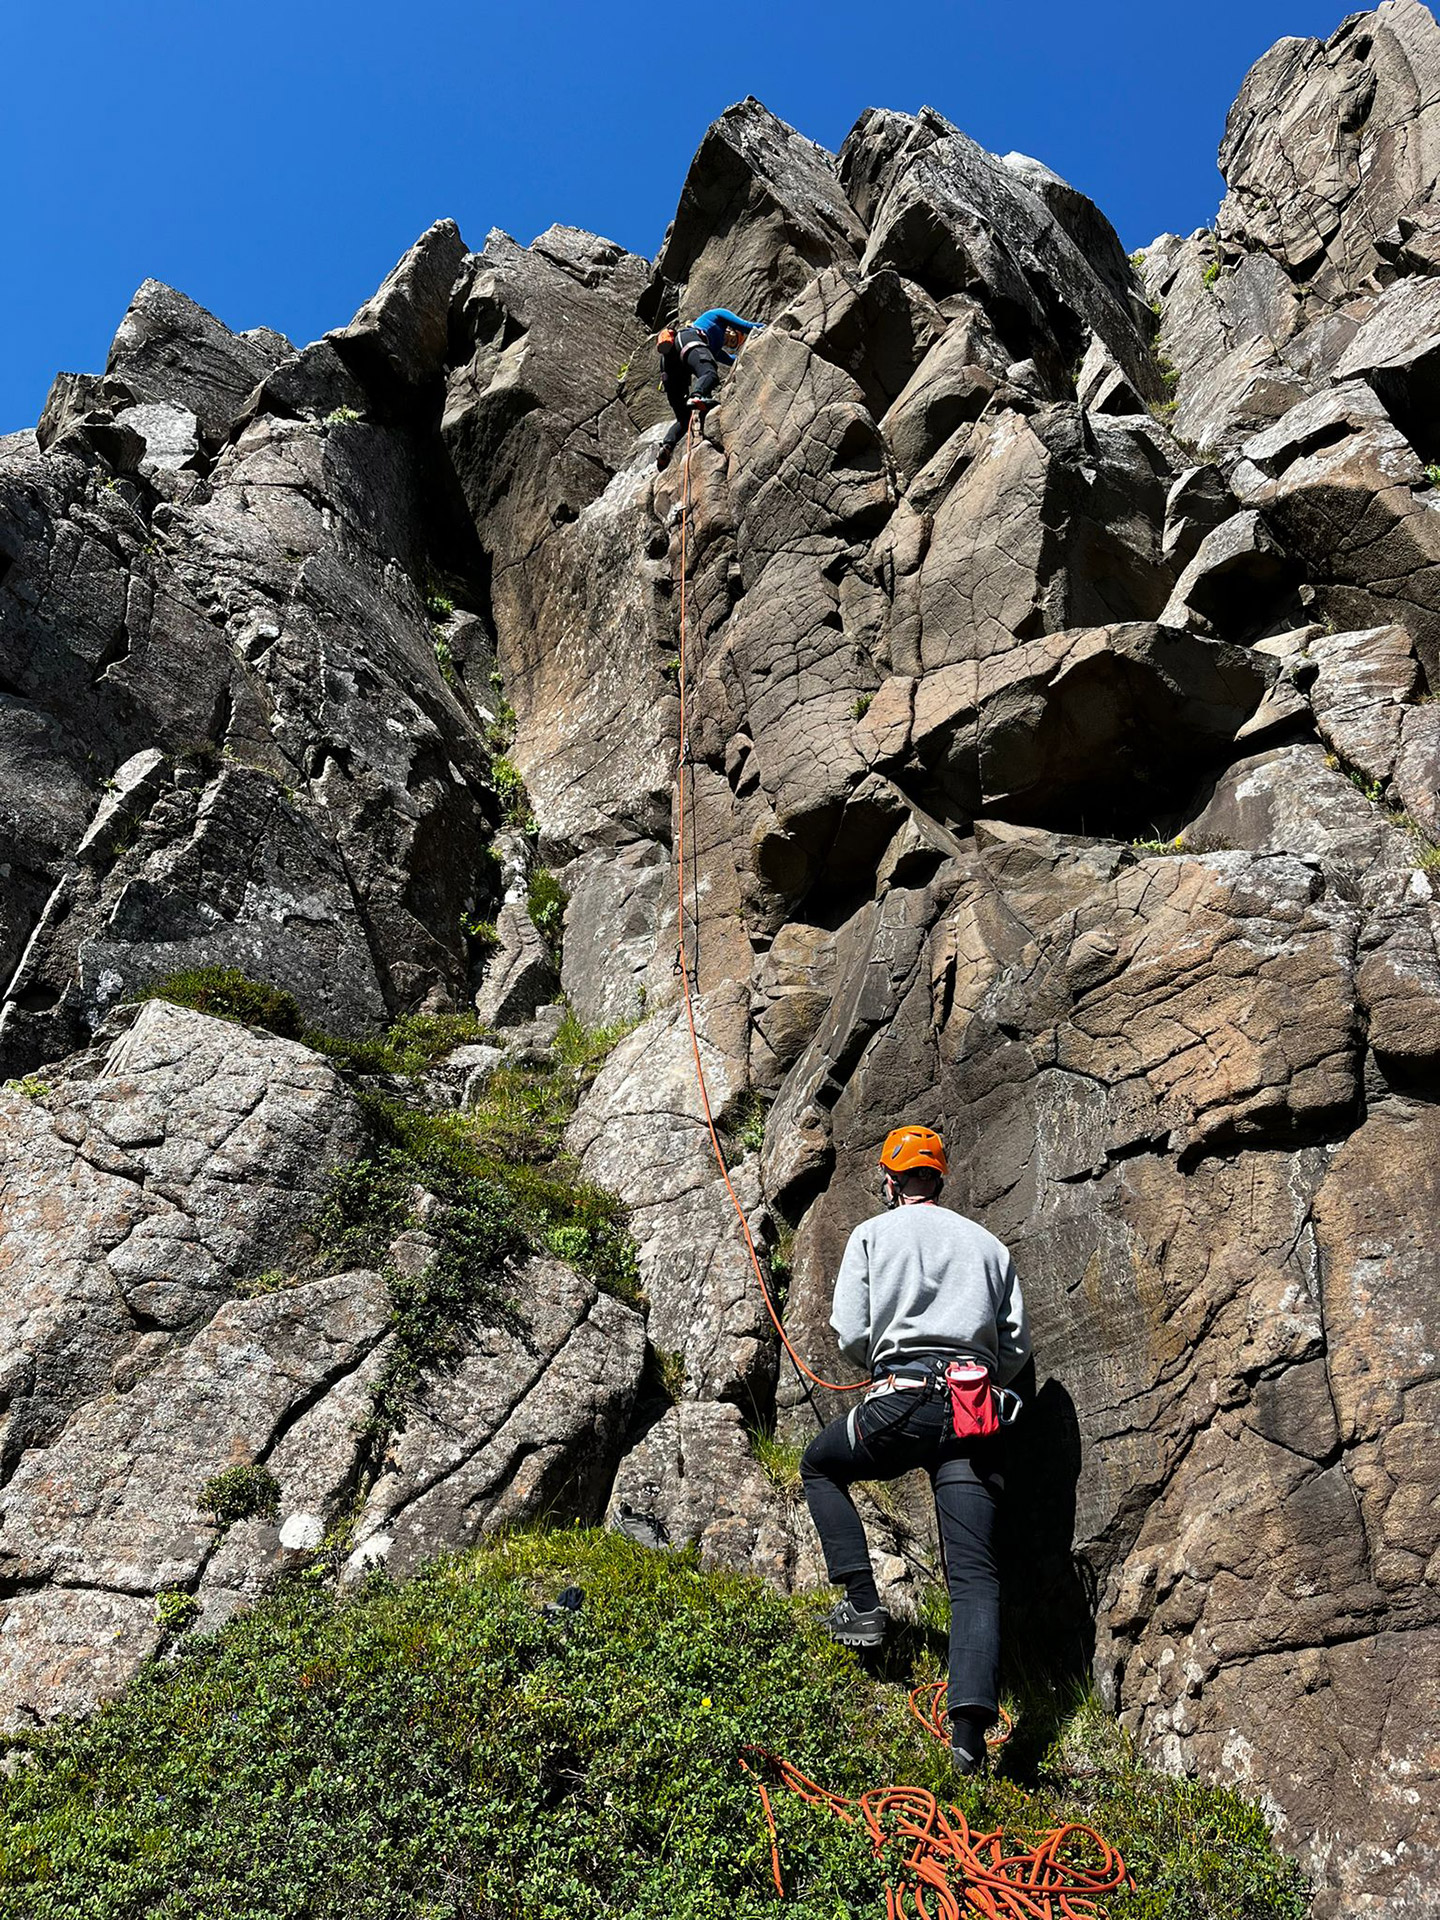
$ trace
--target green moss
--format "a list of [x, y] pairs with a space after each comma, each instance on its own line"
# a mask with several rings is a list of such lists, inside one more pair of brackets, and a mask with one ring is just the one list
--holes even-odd
[[867, 714], [873, 701], [873, 693], [867, 692], [861, 694], [855, 699], [852, 710], [853, 718], [858, 721]]
[[1221, 264], [1218, 260], [1210, 263], [1205, 269], [1202, 276], [1203, 284], [1208, 288], [1213, 288], [1220, 277], [1222, 270]]
[[352, 424], [358, 422], [361, 416], [357, 410], [347, 406], [338, 406], [329, 412], [324, 418], [324, 425], [329, 426]]
[[428, 615], [434, 620], [446, 620], [454, 613], [454, 602], [449, 596], [441, 592], [432, 590], [425, 596], [425, 605]]
[[[828, 1787], [848, 1795], [900, 1780], [937, 1791], [982, 1831], [1001, 1824], [1020, 1841], [1062, 1818], [1093, 1819], [1122, 1850], [1139, 1886], [1109, 1902], [1115, 1920], [1303, 1920], [1301, 1876], [1272, 1852], [1258, 1814], [1236, 1797], [1150, 1774], [1092, 1702], [1062, 1718], [1053, 1702], [1028, 1702], [998, 1779], [963, 1783], [905, 1712], [905, 1685], [876, 1683], [820, 1627], [824, 1600], [783, 1600], [757, 1581], [699, 1571], [691, 1555], [648, 1552], [611, 1533], [519, 1534], [428, 1569], [403, 1587], [378, 1578], [344, 1602], [319, 1585], [296, 1582], [214, 1636], [191, 1637], [88, 1720], [24, 1739], [31, 1764], [0, 1780], [0, 1920], [461, 1920], [615, 1914], [631, 1920], [766, 1920], [778, 1911], [759, 1796], [735, 1759], [747, 1744], [783, 1754]], [[783, 1911], [795, 1920], [880, 1920], [891, 1862], [874, 1857], [863, 1831], [778, 1789], [773, 1796], [786, 1889]], [[540, 1610], [570, 1583], [585, 1599], [562, 1627]]]
[[164, 1000], [215, 1017], [266, 1030], [288, 1038], [302, 1038], [306, 1027], [299, 1005], [292, 995], [269, 984], [253, 981], [233, 967], [207, 966], [176, 972], [151, 983], [134, 996], [135, 1001]]
[[236, 1296], [243, 1298], [255, 1298], [282, 1291], [299, 1283], [298, 1278], [282, 1268], [270, 1268], [242, 1278], [235, 1285]]
[[223, 1528], [250, 1518], [276, 1519], [279, 1509], [279, 1485], [274, 1475], [265, 1467], [255, 1464], [240, 1464], [224, 1470], [207, 1481], [199, 1493], [197, 1506]]

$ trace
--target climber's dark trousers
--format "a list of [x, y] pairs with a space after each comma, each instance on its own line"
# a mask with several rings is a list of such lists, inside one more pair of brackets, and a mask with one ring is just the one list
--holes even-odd
[[845, 1416], [831, 1422], [811, 1443], [802, 1459], [801, 1474], [807, 1503], [822, 1544], [828, 1576], [838, 1583], [870, 1566], [867, 1541], [849, 1491], [852, 1481], [893, 1478], [917, 1468], [929, 1473], [934, 1494], [952, 1606], [947, 1699], [950, 1712], [970, 1706], [994, 1715], [998, 1708], [999, 1584], [994, 1542], [998, 1504], [1003, 1495], [1002, 1437], [962, 1442], [953, 1433], [948, 1398], [921, 1391], [899, 1391], [862, 1403], [856, 1415], [856, 1443], [852, 1448]]
[[718, 383], [719, 367], [709, 346], [696, 344], [684, 355], [677, 349], [671, 349], [662, 357], [662, 375], [666, 396], [676, 417], [663, 442], [664, 447], [672, 448], [685, 438], [690, 418], [689, 399], [708, 397]]

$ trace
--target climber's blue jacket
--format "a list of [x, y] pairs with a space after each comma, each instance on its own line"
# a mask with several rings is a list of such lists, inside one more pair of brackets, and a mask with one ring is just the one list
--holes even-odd
[[743, 333], [762, 329], [764, 323], [751, 322], [725, 309], [714, 308], [704, 311], [689, 325], [701, 334], [719, 362], [726, 365], [733, 364], [734, 356], [724, 352], [725, 329], [732, 326]]

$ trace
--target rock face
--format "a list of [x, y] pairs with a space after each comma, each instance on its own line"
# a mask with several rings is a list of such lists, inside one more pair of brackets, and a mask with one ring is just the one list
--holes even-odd
[[[516, 1308], [503, 1327], [477, 1328], [393, 1445], [383, 1471], [366, 1473], [371, 1392], [395, 1338], [386, 1283], [377, 1272], [349, 1272], [266, 1290], [289, 1267], [334, 1171], [366, 1146], [359, 1108], [330, 1065], [305, 1047], [153, 1001], [109, 1047], [73, 1058], [53, 1081], [0, 1096], [5, 1137], [0, 1297], [5, 1359], [0, 1381], [0, 1717], [24, 1725], [91, 1706], [162, 1642], [164, 1594], [189, 1595], [202, 1625], [213, 1628], [287, 1566], [300, 1565], [364, 1488], [349, 1534], [356, 1568], [384, 1559], [406, 1570], [420, 1557], [543, 1510], [595, 1515], [602, 1509], [644, 1357], [640, 1317], [556, 1262], [530, 1264], [515, 1278]], [[222, 1527], [199, 1506], [207, 1481], [231, 1468], [263, 1469], [274, 1481], [274, 1510]]]
[[[1283, 41], [1247, 77], [1220, 152], [1229, 190], [1213, 231], [1160, 238], [1131, 264], [1099, 210], [1034, 159], [987, 154], [936, 113], [867, 112], [834, 157], [747, 100], [706, 133], [654, 263], [569, 227], [467, 253], [452, 222], [431, 227], [349, 325], [298, 351], [273, 334], [236, 336], [170, 289], [142, 287], [101, 376], [61, 375], [37, 433], [0, 441], [0, 938], [6, 1095], [0, 1709], [19, 1722], [89, 1705], [159, 1643], [154, 1596], [177, 1587], [215, 1623], [344, 1524], [349, 1569], [394, 1568], [538, 1512], [581, 1513], [789, 1585], [821, 1576], [780, 1462], [834, 1407], [779, 1355], [699, 1101], [676, 956], [690, 969], [708, 1094], [760, 1261], [782, 1279], [787, 1334], [818, 1372], [833, 1368], [829, 1295], [844, 1238], [873, 1208], [877, 1144], [903, 1118], [939, 1125], [953, 1156], [948, 1196], [1013, 1246], [1034, 1320], [1037, 1372], [1014, 1443], [1012, 1637], [1088, 1667], [1148, 1754], [1256, 1794], [1314, 1877], [1319, 1919], [1438, 1912], [1433, 1670], [1440, 1629], [1432, 1135], [1440, 1057], [1440, 279], [1440, 29], [1417, 0], [1389, 0], [1320, 41]], [[129, 1025], [120, 1003], [163, 974], [220, 963], [292, 992], [311, 1025], [365, 1032], [402, 1014], [475, 1005], [513, 1049], [555, 1034], [557, 984], [585, 1023], [626, 1026], [568, 1126], [574, 1161], [627, 1205], [646, 1302], [643, 1318], [547, 1256], [515, 1273], [516, 1320], [475, 1328], [377, 1461], [359, 1433], [391, 1340], [387, 1276], [360, 1271], [254, 1292], [364, 1138], [355, 1099], [317, 1052], [153, 1004]], [[651, 329], [717, 301], [762, 319], [684, 464], [658, 475]], [[923, 1486], [874, 1514], [885, 1591], [901, 1609], [936, 1575]], [[273, 1473], [279, 1508], [217, 1535], [195, 1490], [232, 1461]], [[455, 1059], [451, 1100], [471, 1105], [504, 1057], [496, 1047]]]

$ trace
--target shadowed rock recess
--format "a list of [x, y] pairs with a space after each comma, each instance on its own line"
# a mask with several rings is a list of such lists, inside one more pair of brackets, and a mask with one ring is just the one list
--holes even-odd
[[[1434, 1222], [1440, 1209], [1440, 30], [1418, 0], [1389, 0], [1320, 41], [1283, 40], [1247, 76], [1220, 149], [1228, 191], [1213, 228], [1126, 256], [1101, 212], [1034, 159], [987, 154], [937, 113], [867, 112], [834, 156], [745, 100], [705, 134], [655, 263], [570, 227], [469, 252], [451, 221], [428, 230], [351, 323], [301, 350], [265, 329], [237, 336], [175, 290], [141, 286], [99, 375], [61, 374], [37, 430], [0, 439], [0, 1199], [0, 1717], [21, 1728], [93, 1705], [164, 1641], [166, 1592], [191, 1595], [207, 1628], [325, 1545], [396, 1569], [527, 1516], [594, 1517], [789, 1585], [821, 1575], [767, 1430], [797, 1445], [829, 1411], [781, 1361], [711, 1158], [679, 997], [674, 859], [681, 471], [654, 468], [664, 411], [648, 334], [716, 300], [769, 322], [747, 347], [691, 461], [687, 947], [695, 960], [703, 1057], [753, 1230], [781, 1274], [790, 1337], [824, 1371], [831, 1278], [847, 1232], [873, 1209], [877, 1143], [906, 1117], [940, 1126], [953, 1153], [948, 1197], [1012, 1244], [1033, 1311], [1038, 1371], [1013, 1445], [1009, 1646], [1096, 1675], [1149, 1756], [1256, 1795], [1315, 1879], [1318, 1917], [1440, 1913], [1440, 1409]], [[384, 1271], [320, 1272], [305, 1256], [336, 1169], [372, 1150], [373, 1101], [312, 1046], [134, 995], [197, 966], [231, 967], [292, 994], [313, 1037], [479, 1007], [497, 1040], [429, 1079], [467, 1103], [501, 1058], [544, 1056], [558, 987], [587, 1026], [630, 1022], [568, 1123], [573, 1162], [629, 1209], [644, 1313], [547, 1254], [515, 1265], [395, 1431], [376, 1431], [374, 1387], [393, 1370], [395, 1283], [436, 1257], [422, 1193]], [[936, 1568], [922, 1490], [874, 1512], [890, 1604], [912, 1607]], [[238, 1465], [264, 1493], [227, 1526], [198, 1503], [207, 1482]]]

